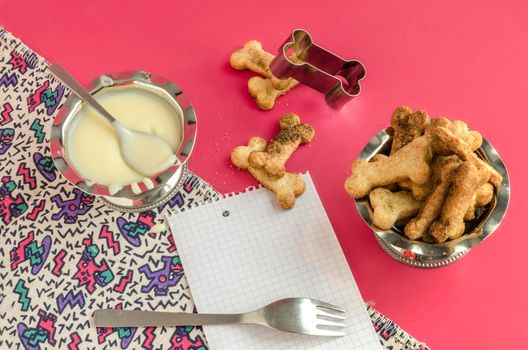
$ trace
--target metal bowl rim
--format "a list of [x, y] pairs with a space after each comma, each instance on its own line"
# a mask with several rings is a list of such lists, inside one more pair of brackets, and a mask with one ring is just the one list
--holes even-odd
[[[145, 71], [136, 70], [132, 71], [106, 73], [83, 85], [87, 90], [94, 94], [105, 88], [109, 88], [132, 84], [144, 85], [163, 92], [166, 98], [170, 97], [175, 104], [181, 109], [182, 129], [182, 140], [175, 154], [179, 162], [165, 170], [148, 178], [153, 182], [155, 187], [162, 186], [164, 181], [177, 172], [190, 156], [194, 147], [197, 131], [197, 122], [194, 108], [181, 89], [169, 80]], [[78, 107], [82, 101], [72, 92], [60, 109], [53, 123], [50, 142], [51, 154], [55, 165], [63, 176], [73, 185], [90, 194], [95, 195], [126, 198], [140, 197], [147, 189], [138, 194], [133, 192], [131, 184], [124, 185], [120, 190], [112, 194], [109, 187], [83, 178], [76, 170], [68, 158], [63, 141], [63, 130], [64, 124], [73, 114], [78, 112]]]

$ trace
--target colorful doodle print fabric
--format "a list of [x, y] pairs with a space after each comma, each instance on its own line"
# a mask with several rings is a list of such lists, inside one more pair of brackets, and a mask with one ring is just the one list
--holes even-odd
[[[163, 216], [193, 207], [196, 203], [219, 198], [219, 194], [196, 175], [189, 174], [182, 189], [169, 201], [158, 208], [137, 214], [125, 214], [109, 209], [101, 199], [88, 195], [69, 184], [57, 171], [49, 154], [48, 133], [52, 120], [69, 92], [46, 71], [47, 63], [10, 34], [0, 27], [0, 349], [145, 349], [206, 350], [206, 339], [201, 329], [193, 327], [161, 328], [96, 328], [91, 325], [93, 310], [101, 308], [116, 308], [192, 312], [194, 306], [173, 239], [169, 232], [152, 233], [151, 228], [162, 221]], [[382, 344], [391, 349], [417, 349], [425, 347], [373, 309], [368, 308]]]

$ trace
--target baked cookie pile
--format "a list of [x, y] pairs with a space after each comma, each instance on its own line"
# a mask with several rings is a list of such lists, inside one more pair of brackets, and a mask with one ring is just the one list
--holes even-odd
[[259, 137], [254, 137], [250, 139], [247, 146], [239, 146], [234, 149], [231, 154], [231, 160], [234, 165], [239, 168], [249, 172], [266, 188], [275, 193], [278, 202], [281, 207], [288, 209], [294, 206], [296, 198], [304, 193], [305, 187], [304, 181], [301, 174], [291, 173], [286, 172], [285, 168], [285, 164], [295, 150], [302, 144], [310, 142], [315, 135], [315, 131], [311, 125], [301, 123], [300, 117], [292, 113], [284, 114], [280, 119], [280, 130], [268, 145], [265, 140]]
[[398, 224], [403, 226], [405, 235], [412, 240], [420, 239], [426, 242], [442, 242], [459, 237], [465, 233], [467, 223], [476, 218], [476, 211], [489, 205], [493, 198], [494, 191], [501, 186], [502, 176], [474, 152], [482, 145], [482, 136], [476, 131], [471, 131], [463, 121], [458, 120], [452, 121], [443, 117], [431, 119], [424, 111], [412, 112], [408, 107], [402, 106], [395, 110], [391, 119], [393, 138], [389, 155], [378, 154], [369, 160], [355, 160], [352, 165], [352, 173], [345, 182], [346, 191], [354, 198], [368, 197], [372, 209], [371, 218], [374, 225], [387, 230]]

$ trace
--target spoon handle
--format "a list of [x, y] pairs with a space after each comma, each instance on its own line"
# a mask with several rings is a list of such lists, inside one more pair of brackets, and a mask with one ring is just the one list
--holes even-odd
[[116, 120], [102, 105], [98, 103], [96, 99], [92, 97], [92, 95], [82, 87], [74, 77], [69, 73], [58, 63], [54, 62], [49, 65], [48, 69], [73, 92], [80, 98], [89, 105], [97, 111], [104, 117], [113, 125], [116, 121]]

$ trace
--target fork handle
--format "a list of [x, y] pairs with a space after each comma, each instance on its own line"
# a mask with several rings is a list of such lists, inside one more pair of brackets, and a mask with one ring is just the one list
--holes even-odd
[[96, 327], [123, 327], [176, 326], [188, 326], [211, 325], [231, 323], [240, 323], [244, 322], [244, 314], [205, 314], [193, 313], [171, 312], [140, 311], [130, 310], [122, 310], [106, 309], [104, 310], [96, 310], [94, 314], [94, 323]]

